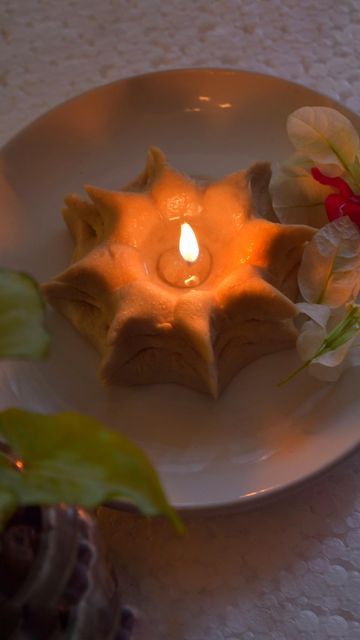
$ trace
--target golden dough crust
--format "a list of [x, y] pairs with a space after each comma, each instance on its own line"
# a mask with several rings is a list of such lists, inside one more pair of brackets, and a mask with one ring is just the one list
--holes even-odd
[[[219, 180], [198, 183], [169, 166], [164, 155], [157, 149], [149, 149], [146, 168], [135, 180], [120, 191], [108, 191], [94, 187], [86, 187], [91, 203], [75, 195], [66, 196], [63, 216], [75, 242], [72, 265], [43, 287], [49, 303], [67, 317], [78, 330], [92, 342], [102, 356], [100, 375], [106, 384], [126, 384], [179, 383], [217, 396], [242, 367], [262, 355], [294, 346], [296, 333], [292, 319], [296, 314], [297, 272], [304, 245], [313, 235], [314, 229], [301, 225], [283, 225], [275, 222], [268, 188], [271, 172], [268, 163], [260, 163]], [[208, 278], [195, 289], [173, 287], [162, 281], [157, 268], [158, 257], [176, 244], [179, 224], [184, 221], [189, 222], [212, 256], [212, 267]]]

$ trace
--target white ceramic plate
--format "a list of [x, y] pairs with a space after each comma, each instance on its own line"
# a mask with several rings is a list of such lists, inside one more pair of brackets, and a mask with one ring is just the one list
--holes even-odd
[[[295, 353], [285, 352], [262, 359], [243, 369], [217, 402], [189, 390], [171, 385], [154, 387], [105, 390], [97, 380], [98, 356], [64, 319], [49, 311], [49, 321], [53, 335], [51, 358], [42, 364], [3, 363], [0, 368], [1, 407], [15, 405], [46, 412], [68, 409], [81, 410], [99, 418], [143, 446], [157, 468], [171, 502], [180, 509], [191, 509], [240, 506], [258, 498], [295, 485], [315, 475], [354, 449], [360, 442], [360, 368], [346, 372], [338, 384], [320, 383], [303, 374], [280, 390], [275, 383], [297, 364]], [[0, 264], [28, 271], [44, 282], [67, 266], [72, 245], [60, 214], [64, 193], [80, 191], [84, 182], [117, 189], [141, 170], [149, 144], [161, 147], [175, 166], [192, 174], [220, 176], [260, 159], [283, 160], [292, 152], [284, 132], [288, 113], [303, 105], [326, 105], [341, 108], [331, 100], [295, 84], [267, 76], [236, 71], [202, 69], [161, 72], [128, 79], [95, 89], [58, 107], [32, 124], [7, 144], [0, 157]], [[342, 109], [358, 126], [360, 119]]]

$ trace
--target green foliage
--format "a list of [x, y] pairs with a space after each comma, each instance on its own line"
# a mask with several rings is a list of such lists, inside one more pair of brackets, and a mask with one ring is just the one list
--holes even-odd
[[45, 357], [48, 351], [49, 339], [47, 332], [44, 326], [44, 317], [45, 307], [37, 284], [31, 277], [23, 273], [8, 270], [0, 268], [0, 358], [13, 358], [36, 359]]
[[[43, 415], [15, 409], [9, 409], [0, 413], [0, 528], [10, 514], [20, 506], [57, 504], [61, 502], [79, 505], [91, 509], [107, 501], [115, 499], [131, 503], [145, 515], [163, 514], [174, 524], [178, 531], [182, 530], [181, 521], [167, 501], [155, 470], [143, 452], [127, 439], [108, 429], [94, 419], [75, 413], [64, 413], [57, 415]], [[42, 359], [48, 352], [49, 338], [44, 325], [45, 308], [38, 286], [34, 280], [26, 274], [3, 269], [0, 272], [0, 358]]]
[[0, 439], [9, 447], [11, 454], [0, 452], [0, 509], [6, 511], [12, 510], [18, 506], [41, 504], [53, 504], [63, 502], [79, 505], [91, 509], [109, 500], [118, 499], [132, 503], [145, 515], [164, 514], [180, 531], [181, 527], [179, 518], [167, 502], [155, 471], [143, 452], [128, 440], [116, 433], [106, 429], [97, 420], [75, 413], [64, 413], [56, 415], [43, 415], [10, 408], [0, 414]]

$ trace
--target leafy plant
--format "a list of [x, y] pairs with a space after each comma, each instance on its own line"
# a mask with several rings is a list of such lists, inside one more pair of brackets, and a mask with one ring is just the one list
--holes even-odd
[[130, 502], [146, 515], [164, 514], [180, 529], [180, 520], [167, 502], [156, 473], [144, 453], [127, 439], [114, 432], [104, 428], [102, 424], [92, 418], [76, 413], [63, 413], [56, 415], [46, 415], [31, 413], [17, 409], [10, 409], [0, 413], [0, 437], [4, 446], [0, 458], [0, 475], [2, 479], [0, 491], [0, 510], [9, 511], [21, 506], [40, 504], [47, 505], [62, 502], [79, 505], [91, 509], [109, 500], [118, 499]]
[[[108, 500], [119, 499], [130, 502], [146, 515], [162, 514], [169, 518], [178, 530], [182, 529], [181, 521], [166, 499], [156, 472], [143, 452], [127, 439], [106, 428], [96, 420], [77, 413], [64, 413], [56, 415], [45, 415], [13, 409], [0, 412], [0, 511], [4, 520], [19, 506], [60, 503], [77, 504], [87, 508], [92, 508]], [[0, 357], [36, 359], [44, 357], [48, 352], [49, 339], [44, 320], [45, 309], [38, 287], [34, 280], [25, 274], [7, 270], [0, 270]]]

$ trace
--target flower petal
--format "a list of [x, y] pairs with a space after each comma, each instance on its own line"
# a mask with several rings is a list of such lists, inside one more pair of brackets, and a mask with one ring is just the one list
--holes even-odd
[[350, 340], [333, 351], [329, 351], [317, 358], [315, 358], [309, 367], [309, 374], [316, 378], [324, 381], [333, 382], [337, 381], [345, 370], [360, 363], [360, 349], [356, 349], [354, 355], [354, 360], [349, 357], [352, 350], [352, 345], [355, 339]]
[[360, 235], [357, 228], [348, 217], [342, 217], [328, 224], [320, 230], [316, 234], [305, 248], [299, 271], [298, 278], [300, 291], [304, 299], [308, 302], [317, 304], [322, 303], [332, 307], [340, 306], [350, 300], [353, 294], [354, 288], [360, 277]]
[[349, 340], [337, 348], [333, 350], [328, 351], [320, 356], [312, 360], [327, 367], [336, 367], [342, 363], [346, 358], [351, 346], [353, 342], [353, 339]]
[[360, 336], [358, 336], [354, 341], [348, 353], [347, 360], [347, 367], [358, 366], [360, 366]]
[[343, 363], [335, 367], [324, 366], [322, 363], [314, 362], [309, 365], [308, 371], [311, 376], [319, 380], [330, 382], [335, 382], [339, 379], [346, 367]]
[[315, 180], [316, 180], [321, 184], [330, 186], [337, 190], [340, 195], [346, 198], [348, 198], [353, 195], [352, 190], [344, 179], [338, 176], [329, 176], [320, 171], [319, 167], [314, 167], [311, 169], [311, 173]]
[[281, 172], [272, 180], [270, 188], [273, 200], [273, 207], [280, 221], [286, 224], [307, 224], [320, 229], [327, 222], [327, 218], [324, 205], [325, 199], [331, 192], [331, 188], [320, 184], [314, 180], [308, 172], [296, 167], [291, 168], [288, 166], [284, 172]]
[[353, 164], [359, 149], [359, 138], [357, 132], [349, 119], [336, 110], [326, 107], [303, 107], [292, 113], [288, 118], [287, 129], [289, 137], [296, 149], [311, 158], [315, 162], [340, 164], [345, 167]]
[[305, 322], [299, 335], [297, 341], [297, 350], [302, 360], [307, 361], [312, 359], [318, 351], [326, 335], [325, 329], [312, 320], [310, 320]]
[[306, 302], [301, 302], [296, 304], [300, 314], [304, 314], [308, 316], [320, 326], [325, 329], [330, 316], [331, 311], [329, 307], [325, 305], [305, 303]]

